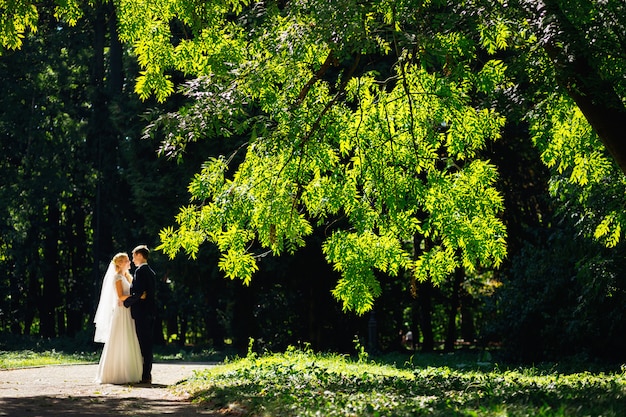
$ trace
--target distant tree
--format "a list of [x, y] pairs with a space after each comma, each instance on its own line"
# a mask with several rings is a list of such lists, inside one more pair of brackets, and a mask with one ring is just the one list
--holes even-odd
[[[82, 303], [90, 298], [87, 293], [84, 300], [74, 300], [73, 317], [82, 323], [73, 322], [68, 330], [65, 321], [66, 313], [62, 308], [65, 293], [72, 293], [85, 270], [84, 259], [81, 254], [84, 249], [60, 244], [72, 240], [75, 235], [84, 236], [86, 213], [75, 214], [86, 208], [85, 192], [93, 174], [89, 164], [85, 165], [84, 120], [88, 117], [86, 87], [89, 71], [88, 61], [74, 58], [85, 53], [82, 29], [62, 27], [51, 15], [41, 15], [38, 34], [25, 43], [22, 52], [5, 54], [0, 61], [0, 76], [5, 89], [0, 100], [5, 110], [0, 118], [0, 127], [3, 136], [2, 151], [10, 156], [1, 169], [7, 185], [2, 187], [4, 229], [2, 258], [6, 268], [10, 291], [4, 294], [9, 297], [1, 312], [9, 318], [11, 331], [30, 333], [37, 314], [39, 333], [46, 337], [53, 337], [64, 331], [75, 332], [83, 327], [81, 318], [87, 312]], [[78, 89], [66, 86], [83, 86]]]
[[[124, 174], [125, 160], [121, 141], [130, 137], [139, 138], [142, 124], [133, 135], [130, 128], [138, 116], [125, 114], [130, 107], [142, 114], [142, 104], [132, 90], [123, 98], [122, 44], [115, 42], [115, 24], [109, 25], [112, 8], [104, 7], [97, 10], [86, 8], [82, 25], [71, 26], [52, 16], [53, 8], [41, 7], [37, 31], [25, 37], [20, 51], [5, 51], [0, 58], [0, 77], [5, 88], [0, 101], [6, 110], [0, 116], [1, 148], [9, 157], [0, 167], [6, 185], [1, 188], [3, 219], [0, 261], [5, 266], [1, 284], [8, 289], [3, 295], [1, 310], [2, 327], [16, 333], [38, 333], [46, 337], [77, 334], [83, 330], [93, 312], [103, 272], [114, 251], [128, 250], [130, 230], [120, 219], [131, 217], [130, 194]], [[158, 228], [151, 235], [157, 236]]]

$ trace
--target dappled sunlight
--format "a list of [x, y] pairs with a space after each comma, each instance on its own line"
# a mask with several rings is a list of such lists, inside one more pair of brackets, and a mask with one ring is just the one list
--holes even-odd
[[545, 371], [534, 367], [510, 369], [493, 364], [467, 363], [468, 355], [446, 356], [447, 365], [437, 365], [437, 355], [422, 355], [421, 361], [432, 359], [432, 366], [415, 365], [408, 361], [398, 365], [385, 364], [374, 361], [358, 361], [344, 355], [320, 354], [288, 351], [284, 354], [270, 354], [239, 359], [197, 374], [176, 387], [189, 393], [193, 402], [218, 410], [233, 410], [235, 415], [249, 411], [253, 415], [282, 416], [411, 416], [425, 414], [435, 416], [523, 416], [534, 415], [553, 416], [590, 415], [621, 416], [626, 414], [626, 378], [622, 372], [612, 373], [579, 372], [566, 374], [551, 370]]

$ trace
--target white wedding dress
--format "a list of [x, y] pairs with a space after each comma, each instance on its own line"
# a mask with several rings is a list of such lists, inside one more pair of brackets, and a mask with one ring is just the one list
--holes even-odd
[[[112, 307], [113, 311], [110, 317], [110, 326], [104, 331], [108, 331], [108, 335], [96, 341], [104, 341], [105, 343], [100, 359], [95, 382], [102, 384], [116, 384], [135, 383], [141, 381], [143, 361], [136, 333], [135, 323], [131, 316], [130, 309], [123, 306], [118, 306], [117, 299]], [[130, 283], [121, 274], [115, 274], [112, 281], [114, 287], [116, 281], [121, 280], [124, 295], [130, 295]], [[105, 285], [111, 285], [105, 278]]]

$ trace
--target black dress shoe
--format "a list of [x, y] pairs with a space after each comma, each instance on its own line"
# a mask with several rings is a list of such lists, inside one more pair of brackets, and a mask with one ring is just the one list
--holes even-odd
[[151, 379], [142, 379], [140, 382], [140, 384], [151, 384]]

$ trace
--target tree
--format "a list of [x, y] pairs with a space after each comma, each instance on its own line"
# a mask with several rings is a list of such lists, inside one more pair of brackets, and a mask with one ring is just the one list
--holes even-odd
[[[594, 114], [610, 114], [623, 90], [616, 70], [623, 67], [620, 55], [603, 55], [607, 45], [620, 52], [620, 6], [612, 2], [589, 6], [580, 2], [524, 2], [521, 9], [491, 3], [382, 1], [363, 4], [351, 1], [271, 2], [250, 4], [238, 1], [206, 2], [134, 2], [116, 1], [120, 38], [133, 46], [143, 70], [135, 87], [140, 96], [165, 100], [177, 87], [171, 74], [195, 78], [182, 87], [191, 103], [160, 121], [173, 127], [163, 143], [162, 152], [174, 156], [197, 138], [244, 138], [246, 144], [229, 154], [210, 159], [191, 183], [192, 202], [177, 215], [178, 227], [162, 231], [163, 250], [172, 255], [182, 248], [194, 257], [203, 241], [214, 242], [223, 253], [220, 265], [227, 275], [248, 281], [256, 268], [257, 257], [268, 250], [276, 254], [295, 251], [317, 224], [326, 226], [329, 234], [323, 246], [327, 258], [343, 276], [333, 293], [348, 307], [364, 313], [381, 290], [374, 269], [391, 274], [411, 270], [417, 280], [440, 282], [462, 267], [471, 273], [478, 266], [498, 266], [505, 254], [505, 230], [499, 219], [503, 201], [495, 188], [496, 170], [484, 158], [486, 143], [498, 137], [504, 122], [496, 93], [513, 104], [520, 90], [524, 99], [540, 101], [570, 94], [618, 162], [620, 151], [610, 133], [601, 129], [610, 121], [594, 122]], [[510, 70], [507, 58], [522, 51], [534, 65], [525, 75]], [[620, 217], [613, 216], [596, 229], [599, 237], [619, 235]], [[596, 23], [606, 14], [615, 14], [614, 24]], [[558, 116], [557, 106], [540, 114]], [[535, 46], [543, 46], [550, 61]]]
[[[20, 51], [5, 51], [0, 60], [0, 77], [5, 90], [0, 100], [5, 110], [0, 117], [0, 130], [4, 139], [0, 145], [9, 157], [0, 164], [1, 173], [6, 182], [0, 192], [3, 217], [0, 259], [3, 266], [2, 286], [8, 289], [3, 295], [0, 311], [3, 328], [19, 334], [39, 333], [43, 336], [74, 335], [83, 330], [97, 302], [96, 296], [102, 276], [101, 264], [109, 261], [113, 251], [125, 250], [129, 229], [115, 220], [128, 217], [131, 210], [123, 179], [124, 169], [120, 131], [139, 139], [140, 128], [132, 135], [126, 125], [134, 122], [128, 115], [116, 120], [115, 110], [123, 114], [140, 101], [133, 92], [121, 99], [122, 73], [122, 46], [115, 42], [114, 23], [112, 34], [103, 15], [111, 12], [110, 8], [99, 9], [99, 18], [95, 18], [96, 12], [87, 8], [82, 25], [71, 26], [59, 21], [50, 5], [40, 8], [38, 31], [25, 37]], [[98, 241], [96, 253], [89, 253], [94, 241]]]
[[[425, 45], [444, 53], [425, 53], [410, 39], [429, 27], [412, 19], [411, 4], [391, 5], [383, 2], [366, 6], [354, 2], [291, 4], [288, 8], [279, 3], [245, 8], [244, 2], [204, 3], [157, 3], [118, 2], [120, 39], [135, 45], [140, 64], [145, 68], [135, 88], [143, 98], [154, 91], [160, 101], [173, 92], [173, 83], [162, 70], [172, 68], [191, 75], [203, 75], [201, 91], [190, 88], [190, 94], [200, 94], [207, 100], [197, 100], [203, 111], [197, 121], [207, 123], [207, 109], [213, 111], [203, 135], [244, 134], [250, 138], [243, 163], [230, 168], [225, 157], [209, 161], [190, 187], [200, 206], [181, 211], [178, 230], [168, 229], [162, 235], [163, 249], [173, 256], [181, 246], [194, 256], [201, 241], [212, 240], [224, 254], [219, 264], [229, 277], [240, 277], [247, 283], [256, 267], [255, 255], [246, 249], [253, 241], [276, 254], [294, 251], [311, 232], [313, 223], [345, 216], [347, 228], [334, 230], [323, 245], [326, 257], [343, 275], [333, 293], [348, 307], [362, 313], [370, 308], [381, 290], [374, 269], [393, 275], [402, 269], [412, 270], [418, 279], [443, 280], [460, 265], [470, 271], [478, 264], [498, 264], [505, 255], [505, 231], [498, 217], [502, 200], [493, 187], [496, 177], [494, 167], [476, 157], [486, 140], [496, 138], [503, 120], [493, 111], [478, 108], [469, 100], [474, 90], [481, 91], [501, 82], [504, 68], [496, 61], [487, 62], [477, 76], [469, 77], [467, 63], [475, 59], [476, 43], [454, 30], [439, 37], [419, 39]], [[411, 244], [417, 233], [435, 244], [412, 260]], [[347, 22], [341, 33], [327, 23], [339, 19]], [[241, 27], [230, 23], [231, 12], [240, 14]], [[183, 37], [172, 37], [172, 27], [181, 26]], [[227, 168], [236, 170], [229, 179], [223, 176]], [[179, 138], [175, 136], [164, 149], [171, 149]], [[369, 70], [371, 59], [382, 71]], [[436, 19], [440, 11], [437, 4], [431, 9]], [[442, 14], [449, 18], [455, 15], [444, 10]]]
[[[11, 317], [11, 331], [30, 334], [33, 323], [44, 337], [51, 337], [66, 331], [64, 310], [60, 309], [65, 292], [71, 288], [84, 267], [74, 249], [59, 242], [68, 242], [75, 233], [71, 222], [78, 217], [65, 215], [85, 207], [84, 196], [78, 190], [84, 190], [91, 173], [88, 167], [82, 164], [85, 149], [82, 141], [83, 119], [87, 116], [85, 89], [65, 89], [69, 85], [84, 85], [89, 69], [84, 60], [71, 66], [72, 59], [85, 50], [81, 41], [81, 28], [70, 29], [62, 26], [51, 16], [43, 14], [40, 23], [40, 36], [34, 37], [24, 45], [25, 53], [11, 53], [3, 56], [0, 66], [0, 76], [6, 88], [2, 97], [3, 114], [0, 123], [3, 137], [2, 150], [12, 157], [1, 167], [8, 186], [2, 186], [4, 218], [3, 248], [2, 259], [7, 268], [11, 291], [6, 294], [10, 299], [8, 308], [1, 309]], [[86, 312], [77, 300], [73, 317], [80, 320]], [[69, 264], [69, 259], [74, 259], [74, 265]], [[76, 323], [71, 330], [76, 332]], [[35, 323], [36, 314], [40, 320]]]
[[[163, 249], [172, 256], [182, 247], [193, 256], [202, 242], [213, 241], [223, 253], [219, 266], [230, 277], [248, 282], [256, 268], [255, 252], [247, 250], [252, 244], [276, 254], [294, 251], [311, 232], [313, 224], [327, 223], [329, 235], [323, 246], [326, 257], [342, 275], [333, 293], [347, 307], [362, 313], [371, 308], [381, 289], [373, 271], [395, 275], [402, 269], [412, 270], [418, 279], [443, 280], [460, 265], [470, 271], [480, 264], [497, 265], [505, 255], [505, 230], [497, 216], [503, 204], [493, 186], [497, 176], [493, 166], [477, 158], [486, 141], [497, 138], [503, 120], [493, 111], [473, 107], [472, 92], [502, 82], [503, 68], [498, 61], [487, 62], [477, 76], [470, 78], [464, 66], [474, 58], [476, 44], [454, 32], [433, 41], [433, 47], [459, 51], [445, 63], [439, 55], [410, 50], [415, 45], [395, 38], [393, 28], [404, 23], [395, 21], [392, 8], [377, 4], [372, 9], [348, 2], [322, 9], [316, 2], [283, 10], [277, 7], [242, 12], [241, 21], [259, 19], [253, 27], [262, 28], [254, 38], [225, 23], [219, 38], [206, 27], [190, 41], [178, 44], [176, 51], [191, 48], [209, 50], [204, 38], [215, 40], [205, 70], [213, 73], [188, 86], [188, 95], [197, 101], [184, 111], [187, 128], [177, 126], [179, 136], [163, 145], [166, 151], [180, 143], [182, 135], [212, 137], [231, 133], [249, 136], [244, 161], [234, 168], [227, 156], [211, 159], [189, 186], [195, 204], [181, 210], [178, 229], [168, 228], [162, 233]], [[369, 70], [366, 56], [391, 53], [400, 62], [371, 62], [386, 71], [379, 75]], [[412, 260], [411, 243], [416, 234], [435, 242]], [[334, 29], [324, 25], [337, 15], [345, 17], [349, 25], [330, 42]], [[141, 92], [152, 81], [148, 75], [137, 85]], [[336, 219], [345, 218], [344, 227], [332, 227]], [[373, 26], [363, 31], [360, 24]], [[160, 52], [169, 53], [167, 45]], [[313, 59], [313, 65], [302, 65]]]

